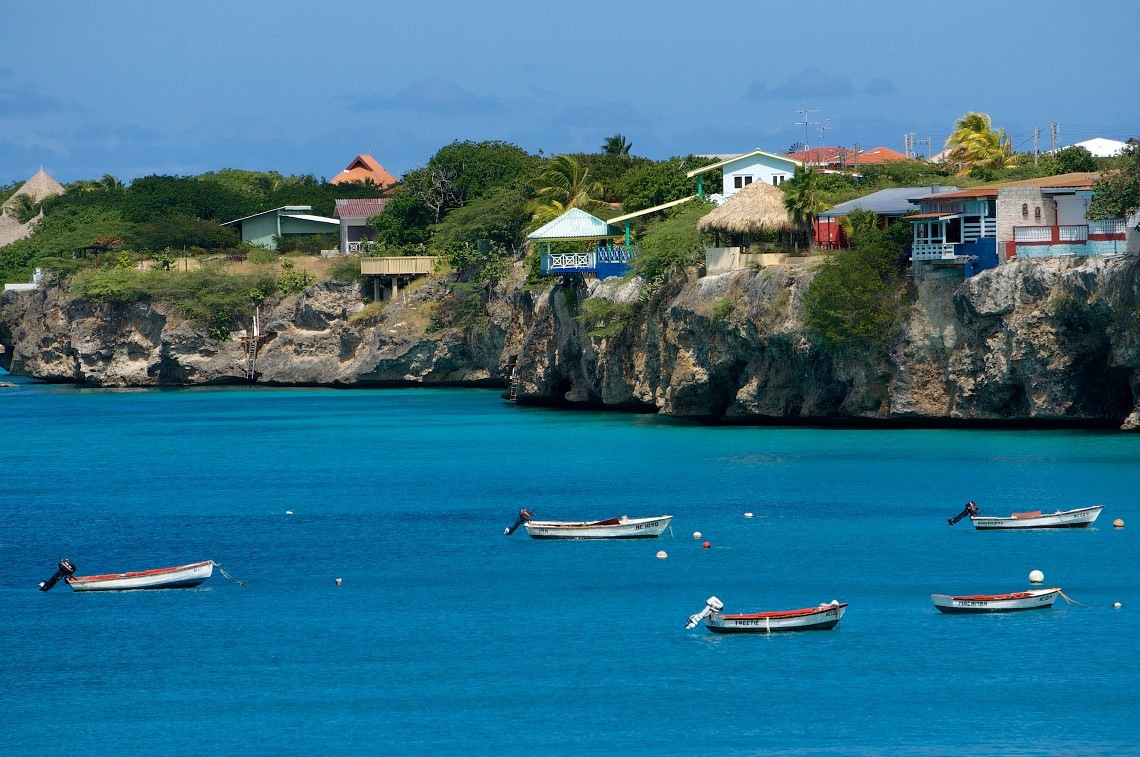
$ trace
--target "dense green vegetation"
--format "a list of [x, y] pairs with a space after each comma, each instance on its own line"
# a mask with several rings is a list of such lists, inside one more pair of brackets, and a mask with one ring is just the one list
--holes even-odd
[[901, 318], [905, 292], [906, 238], [898, 229], [908, 232], [904, 224], [896, 224], [884, 231], [858, 214], [852, 223], [852, 239], [854, 248], [833, 256], [817, 273], [803, 297], [804, 319], [810, 334], [831, 349], [841, 350], [856, 347], [877, 347], [886, 343]]

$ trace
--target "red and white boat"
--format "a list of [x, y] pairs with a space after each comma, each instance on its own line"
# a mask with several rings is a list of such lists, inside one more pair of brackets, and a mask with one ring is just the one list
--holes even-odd
[[534, 520], [530, 512], [524, 508], [520, 512], [516, 522], [504, 531], [508, 535], [512, 534], [520, 525], [524, 526], [529, 536], [535, 539], [613, 539], [658, 538], [669, 526], [673, 516], [668, 515], [640, 518], [630, 518], [626, 516], [595, 521], [572, 522], [558, 521], [542, 521]]
[[943, 613], [984, 613], [1007, 612], [1051, 608], [1063, 590], [1059, 588], [1044, 588], [1004, 594], [988, 595], [950, 595], [932, 594], [931, 598], [936, 608]]
[[836, 600], [813, 607], [794, 610], [765, 612], [745, 614], [722, 614], [723, 604], [716, 596], [707, 599], [705, 609], [689, 618], [685, 629], [694, 629], [703, 619], [710, 632], [723, 634], [732, 633], [768, 633], [792, 631], [827, 630], [834, 628], [843, 616], [847, 605]]
[[1098, 505], [1063, 511], [1059, 510], [1051, 514], [1044, 514], [1039, 510], [1030, 512], [1014, 513], [1007, 517], [1001, 516], [995, 517], [971, 514], [970, 518], [976, 530], [1004, 529], [1082, 528], [1090, 526], [1097, 518], [1103, 509], [1103, 506]]
[[211, 577], [215, 563], [210, 560], [179, 566], [131, 572], [88, 576], [74, 576], [74, 565], [67, 560], [62, 560], [56, 575], [40, 585], [41, 591], [48, 591], [62, 577], [73, 590], [78, 592], [93, 591], [117, 591], [130, 590], [187, 588], [197, 586]]

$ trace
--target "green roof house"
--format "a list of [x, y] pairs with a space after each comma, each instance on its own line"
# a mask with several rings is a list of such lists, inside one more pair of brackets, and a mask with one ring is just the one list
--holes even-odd
[[222, 226], [234, 226], [240, 229], [242, 241], [251, 243], [269, 249], [276, 249], [276, 239], [288, 235], [334, 234], [340, 232], [340, 220], [313, 215], [311, 206], [284, 206], [223, 223]]

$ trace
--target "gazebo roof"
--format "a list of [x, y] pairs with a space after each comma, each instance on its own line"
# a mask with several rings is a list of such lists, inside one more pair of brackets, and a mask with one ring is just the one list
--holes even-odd
[[539, 241], [568, 241], [588, 239], [601, 239], [620, 236], [623, 232], [604, 221], [578, 208], [572, 208], [561, 215], [527, 235], [528, 239]]
[[765, 182], [753, 182], [736, 193], [719, 207], [713, 210], [699, 220], [697, 226], [700, 231], [720, 231], [737, 234], [766, 232], [784, 230], [792, 227], [792, 223], [784, 204], [784, 191]]

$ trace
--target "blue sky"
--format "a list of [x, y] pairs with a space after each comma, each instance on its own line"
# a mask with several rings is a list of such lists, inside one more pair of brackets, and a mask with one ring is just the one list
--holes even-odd
[[251, 0], [193, 2], [41, 0], [6, 4], [0, 28], [0, 185], [26, 178], [41, 166], [62, 182], [111, 174], [125, 180], [155, 173], [181, 175], [231, 168], [333, 177], [358, 153], [371, 153], [396, 176], [424, 163], [440, 147], [456, 139], [500, 139], [546, 154], [597, 150], [605, 137], [620, 132], [646, 157], [785, 149], [806, 137], [802, 120], [827, 120], [823, 137], [814, 125], [807, 131], [808, 144], [885, 145], [901, 151], [905, 131], [940, 149], [955, 120], [967, 111], [987, 112], [1021, 150], [1032, 149], [1033, 126], [1039, 126], [1047, 149], [1049, 121], [1058, 122], [1061, 145], [1093, 137], [1140, 138], [1140, 110], [1134, 93], [1140, 3], [1057, 0], [982, 4], [863, 1], [798, 3], [751, 0], [550, 3], [438, 0], [432, 2]]

